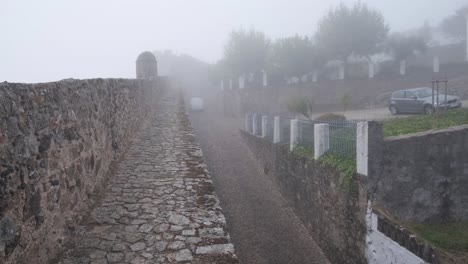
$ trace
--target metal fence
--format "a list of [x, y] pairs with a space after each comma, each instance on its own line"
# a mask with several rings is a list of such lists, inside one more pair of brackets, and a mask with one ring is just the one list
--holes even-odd
[[289, 144], [290, 142], [290, 121], [293, 119], [287, 118], [280, 118], [280, 143], [284, 143]]
[[356, 160], [356, 132], [357, 122], [353, 121], [328, 121], [329, 127], [329, 149], [327, 153], [329, 153], [344, 159]]
[[312, 148], [313, 148], [314, 142], [314, 125], [319, 122], [315, 122], [307, 120], [300, 120], [298, 124], [298, 129], [299, 135], [298, 144], [305, 147]]
[[[356, 160], [356, 130], [358, 121], [331, 121], [299, 120], [298, 125], [298, 138], [297, 145], [313, 151], [314, 148], [315, 124], [328, 124], [328, 150], [324, 153], [348, 160]], [[251, 129], [256, 126], [256, 136], [264, 136], [273, 142], [274, 136], [274, 117], [258, 114], [252, 114], [247, 116], [247, 122], [251, 122]], [[279, 129], [280, 137], [279, 144], [290, 144], [291, 128], [291, 118], [280, 117]]]
[[272, 116], [268, 116], [267, 119], [267, 135], [266, 133], [267, 138], [271, 139], [272, 141], [274, 134], [274, 117]]

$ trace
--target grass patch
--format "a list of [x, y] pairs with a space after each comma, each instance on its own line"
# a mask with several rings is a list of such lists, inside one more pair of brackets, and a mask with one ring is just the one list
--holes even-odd
[[451, 222], [453, 223], [439, 224], [411, 224], [410, 227], [415, 233], [435, 246], [444, 250], [451, 251], [455, 251], [468, 253], [468, 222]]
[[412, 117], [393, 119], [394, 120], [385, 121], [383, 128], [385, 137], [402, 135], [407, 134], [437, 129], [442, 129], [454, 126], [468, 124], [468, 109], [464, 108], [457, 109], [438, 112], [431, 115], [421, 115]]

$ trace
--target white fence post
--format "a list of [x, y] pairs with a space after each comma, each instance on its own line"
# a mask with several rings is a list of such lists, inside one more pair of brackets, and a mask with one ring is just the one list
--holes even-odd
[[314, 159], [319, 159], [325, 152], [329, 150], [329, 124], [315, 124], [314, 127]]
[[279, 116], [275, 116], [274, 119], [274, 129], [273, 142], [275, 143], [279, 143], [280, 141], [280, 118]]
[[263, 71], [262, 78], [262, 83], [264, 87], [268, 86], [268, 80], [266, 71]]
[[374, 65], [372, 61], [369, 61], [368, 75], [369, 79], [375, 78], [374, 77]]
[[356, 133], [357, 137], [356, 142], [356, 159], [357, 173], [367, 176], [368, 176], [368, 146], [369, 140], [368, 122], [359, 122], [357, 125], [357, 129]]
[[433, 72], [435, 73], [439, 73], [439, 57], [437, 56], [436, 55], [433, 59]]
[[[467, 27], [466, 25], [466, 30], [467, 32], [466, 33], [468, 37], [468, 12], [466, 15], [466, 23]], [[466, 61], [468, 61], [468, 41], [466, 41]]]
[[342, 62], [339, 66], [339, 78], [340, 80], [344, 80], [345, 76], [344, 62], [343, 64]]
[[239, 89], [244, 89], [245, 87], [245, 81], [243, 76], [239, 76], [238, 81], [239, 85]]
[[268, 116], [262, 116], [262, 136], [263, 138], [267, 137], [267, 130], [268, 120]]
[[290, 121], [290, 151], [293, 151], [296, 146], [297, 146], [298, 142], [298, 138], [299, 134], [298, 135], [299, 130], [298, 127], [299, 121], [296, 119], [294, 119]]
[[406, 73], [406, 60], [401, 60], [400, 63], [400, 75], [405, 75]]

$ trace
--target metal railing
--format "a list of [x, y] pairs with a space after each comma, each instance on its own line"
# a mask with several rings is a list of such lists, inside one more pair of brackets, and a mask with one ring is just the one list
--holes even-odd
[[356, 160], [356, 132], [357, 122], [353, 121], [328, 121], [329, 127], [329, 150], [326, 152], [344, 159]]
[[290, 121], [293, 119], [287, 118], [280, 118], [280, 143], [289, 144], [290, 142]]
[[[315, 140], [323, 140], [327, 143], [325, 154], [331, 154], [342, 159], [351, 160], [356, 160], [356, 131], [358, 121], [337, 121], [333, 120], [327, 121], [303, 120], [297, 121], [297, 140], [296, 144], [313, 152]], [[246, 123], [251, 124], [249, 128], [252, 134], [255, 126], [256, 130], [255, 135], [264, 137], [274, 142], [274, 129], [275, 117], [258, 114], [250, 114], [246, 116]], [[280, 117], [279, 121], [279, 133], [280, 137], [277, 143], [284, 144], [292, 144], [291, 140], [291, 122], [293, 119], [284, 117]], [[315, 138], [315, 124], [326, 124], [326, 131], [325, 135], [320, 134], [318, 139]], [[323, 153], [321, 149], [319, 156]]]

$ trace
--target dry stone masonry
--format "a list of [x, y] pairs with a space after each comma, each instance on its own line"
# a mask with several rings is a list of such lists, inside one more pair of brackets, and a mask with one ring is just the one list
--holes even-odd
[[0, 83], [0, 263], [47, 263], [48, 259], [60, 250], [69, 228], [76, 224], [78, 212], [93, 201], [95, 192], [99, 191], [104, 184], [111, 167], [111, 162], [120, 157], [127, 147], [130, 140], [141, 125], [160, 93], [160, 88], [155, 80], [102, 79], [84, 80], [75, 80], [71, 79], [52, 83], [28, 84]]
[[120, 163], [103, 196], [102, 201], [73, 233], [73, 239], [67, 243], [69, 248], [58, 262], [63, 264], [82, 263], [232, 263], [238, 263], [226, 226], [226, 221], [214, 191], [213, 185], [203, 160], [201, 149], [196, 141], [185, 111], [175, 97], [168, 96], [161, 101], [155, 113], [148, 121], [132, 143], [124, 161]]

